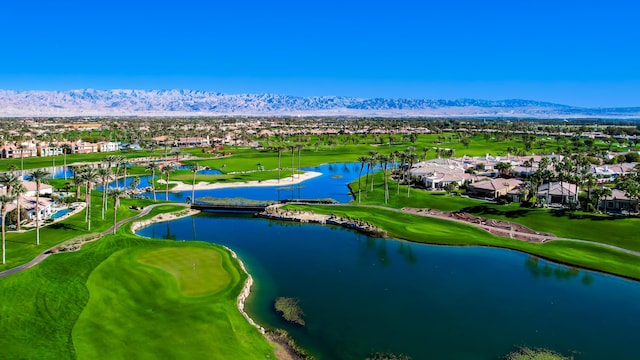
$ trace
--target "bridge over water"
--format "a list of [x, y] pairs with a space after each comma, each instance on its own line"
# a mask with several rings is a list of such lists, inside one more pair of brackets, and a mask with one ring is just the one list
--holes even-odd
[[219, 199], [222, 201], [195, 201], [190, 208], [205, 211], [236, 212], [252, 212], [252, 213], [264, 211], [266, 207], [276, 204], [288, 204], [292, 203], [307, 204], [332, 204], [336, 202], [331, 199], [295, 199], [275, 201], [264, 201], [248, 200], [244, 199], [239, 201], [230, 201], [227, 199]]

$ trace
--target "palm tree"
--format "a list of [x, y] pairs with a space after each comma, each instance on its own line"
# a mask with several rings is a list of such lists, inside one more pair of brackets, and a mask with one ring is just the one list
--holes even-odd
[[40, 219], [39, 208], [40, 184], [51, 174], [41, 169], [37, 169], [30, 173], [29, 176], [31, 180], [36, 182], [36, 200], [35, 211], [36, 233], [36, 245], [40, 245], [39, 217]]
[[197, 172], [201, 169], [199, 165], [195, 162], [190, 165], [190, 170], [191, 170], [193, 174], [192, 183], [192, 187], [191, 202], [192, 204], [195, 199], [195, 186], [196, 176]]
[[371, 171], [371, 184], [370, 189], [373, 193], [374, 185], [374, 169], [377, 162], [378, 151], [369, 151], [369, 156], [368, 161], [370, 165], [368, 169]]
[[115, 173], [114, 177], [115, 181], [115, 186], [118, 187], [118, 180], [120, 165], [120, 163], [124, 161], [126, 159], [122, 156], [115, 156], [114, 161]]
[[86, 194], [85, 199], [86, 207], [85, 216], [85, 220], [87, 223], [87, 230], [90, 231], [91, 225], [91, 193], [94, 183], [100, 179], [100, 176], [98, 172], [98, 169], [94, 168], [88, 168], [82, 173], [82, 178], [86, 185]]
[[412, 152], [407, 153], [408, 164], [409, 162], [407, 172], [408, 176], [407, 181], [407, 197], [410, 197], [411, 181], [411, 170], [414, 163], [416, 159], [416, 154]]
[[505, 162], [498, 162], [495, 166], [495, 167], [500, 173], [500, 175], [506, 175], [507, 173], [512, 167], [511, 163]]
[[65, 143], [61, 146], [63, 153], [63, 170], [64, 178], [65, 182], [67, 180], [67, 176], [66, 172], [67, 166], [66, 158], [67, 154], [71, 152], [71, 148], [69, 144]]
[[113, 230], [113, 234], [117, 233], [116, 232], [117, 216], [117, 211], [120, 204], [120, 198], [126, 194], [126, 189], [117, 187], [110, 190], [109, 191], [109, 196], [113, 198], [114, 200], [114, 217]]
[[389, 161], [389, 156], [383, 155], [378, 156], [378, 160], [382, 166], [383, 175], [384, 179], [384, 198], [385, 204], [387, 204], [389, 199], [388, 179], [387, 178], [387, 169]]
[[2, 252], [2, 264], [4, 265], [6, 262], [5, 238], [5, 224], [6, 208], [7, 204], [15, 200], [15, 196], [7, 194], [2, 194], [4, 195], [0, 195], [0, 201], [1, 207], [0, 205], [1, 228]]
[[129, 189], [134, 190], [137, 188], [140, 183], [140, 177], [136, 176], [132, 178], [132, 180], [129, 185]]
[[[296, 147], [298, 154], [298, 170], [300, 173], [301, 166], [301, 151], [304, 147], [304, 145], [302, 144], [297, 144]], [[299, 172], [298, 175], [298, 179], [300, 178], [300, 174]]]
[[[597, 210], [599, 205], [600, 199], [605, 198], [612, 195], [612, 191], [610, 188], [604, 187], [601, 187], [593, 189], [593, 193], [595, 197], [596, 201], [595, 202], [595, 209]], [[604, 202], [603, 203], [603, 213], [604, 211], [605, 213], [606, 209]]]
[[427, 152], [431, 149], [428, 147], [423, 147], [422, 150], [422, 161], [425, 162], [426, 162], [426, 160]]
[[17, 202], [17, 208], [16, 221], [17, 231], [21, 231], [21, 197], [25, 192], [26, 194], [27, 190], [23, 184], [21, 180], [19, 183], [14, 186], [12, 190], [12, 194], [16, 196]]
[[27, 147], [23, 144], [21, 144], [17, 147], [21, 150], [21, 172], [24, 176], [24, 151], [26, 148]]
[[119, 157], [120, 156], [114, 155], [107, 155], [103, 161], [107, 163], [107, 167], [110, 169], [112, 168], [113, 164], [117, 162]]
[[152, 175], [151, 179], [152, 189], [153, 193], [154, 201], [157, 201], [156, 195], [155, 178], [156, 172], [159, 172], [161, 169], [157, 162], [150, 162], [146, 165], [145, 170], [150, 170]]
[[365, 156], [360, 156], [358, 159], [358, 160], [361, 164], [360, 172], [358, 180], [358, 203], [360, 203], [361, 199], [361, 178], [362, 172], [364, 168], [365, 163], [369, 162], [368, 161], [368, 158]]
[[400, 184], [404, 177], [406, 172], [405, 171], [404, 166], [406, 158], [406, 153], [402, 151], [401, 151], [399, 152], [398, 153], [398, 157], [400, 161], [399, 168], [398, 166], [399, 172], [399, 173], [397, 177], [397, 195], [399, 195]]
[[292, 179], [292, 183], [294, 180], [294, 163], [295, 151], [297, 147], [296, 145], [291, 145], [293, 146], [289, 146], [289, 148], [291, 151], [292, 158], [291, 159], [291, 163]]
[[12, 188], [19, 183], [21, 183], [20, 179], [16, 174], [12, 173], [6, 173], [1, 175], [0, 176], [0, 184], [1, 184], [5, 185], [7, 189], [6, 193], [9, 195], [13, 194], [12, 193]]
[[597, 183], [597, 179], [594, 173], [589, 172], [585, 175], [584, 179], [586, 186], [587, 184], [588, 191], [587, 195], [588, 199], [588, 202], [591, 203], [592, 201], [592, 189]]
[[110, 167], [100, 167], [97, 171], [102, 183], [102, 197], [101, 214], [101, 218], [103, 221], [105, 217], [105, 213], [107, 205], [107, 189], [108, 183], [112, 176]]
[[[127, 167], [130, 162], [128, 159], [124, 158], [123, 157], [119, 164], [123, 169], [123, 188], [126, 187], [127, 173]], [[117, 183], [117, 178], [116, 181]], [[117, 185], [116, 186], [117, 188]]]
[[168, 201], [168, 195], [169, 183], [170, 173], [174, 171], [175, 169], [176, 168], [172, 165], [170, 164], [166, 164], [161, 168], [161, 172], [166, 175], [165, 176], [166, 185], [165, 200]]
[[278, 184], [280, 183], [281, 173], [281, 152], [287, 148], [281, 145], [279, 145], [275, 147], [276, 152], [277, 150], [278, 156]]

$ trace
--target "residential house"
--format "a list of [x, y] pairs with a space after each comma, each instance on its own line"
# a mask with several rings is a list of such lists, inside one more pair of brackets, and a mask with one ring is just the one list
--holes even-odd
[[472, 174], [466, 173], [464, 164], [458, 161], [451, 159], [435, 159], [415, 164], [410, 171], [411, 177], [418, 177], [423, 184], [425, 188], [433, 190], [441, 190], [446, 188], [449, 184], [454, 183], [458, 186], [473, 183], [478, 180], [477, 176]]
[[565, 204], [576, 203], [578, 200], [577, 194], [579, 193], [579, 188], [574, 184], [567, 182], [551, 182], [542, 184], [538, 187], [537, 194], [539, 201], [548, 205], [553, 204]]
[[82, 142], [84, 141], [80, 140], [79, 141], [71, 143], [71, 153], [76, 154], [83, 154], [94, 153], [98, 152], [98, 144], [92, 143]]
[[119, 143], [115, 142], [99, 142], [97, 143], [98, 147], [98, 151], [101, 152], [111, 152], [118, 151], [119, 149]]
[[478, 181], [467, 186], [467, 193], [471, 196], [481, 198], [496, 199], [502, 196], [506, 196], [511, 191], [519, 187], [522, 183], [522, 181], [517, 179], [511, 179], [498, 178], [494, 179], [489, 179]]
[[[51, 214], [55, 212], [54, 202], [51, 198], [43, 197], [38, 198], [38, 212], [40, 220], [44, 220], [48, 218]], [[20, 199], [20, 205], [27, 213], [27, 220], [35, 220], [36, 214], [36, 197], [22, 196]], [[7, 213], [16, 209], [17, 205], [17, 200], [9, 204], [8, 203], [6, 209]]]
[[[22, 181], [23, 186], [25, 187], [26, 191], [23, 195], [28, 197], [30, 197], [28, 196], [35, 197], [36, 196], [37, 186], [36, 182], [32, 181]], [[53, 192], [53, 188], [51, 185], [47, 184], [41, 182], [40, 187], [40, 195], [51, 195]]]
[[0, 147], [0, 158], [17, 158], [15, 159], [23, 158], [36, 157], [38, 154], [37, 147], [34, 145], [29, 143], [22, 146], [15, 144], [7, 144]]
[[617, 189], [612, 189], [612, 195], [601, 199], [599, 206], [600, 209], [606, 209], [605, 212], [635, 212], [638, 208], [638, 200], [632, 199], [626, 196], [625, 192], [621, 190]]
[[211, 145], [210, 139], [208, 135], [207, 137], [184, 137], [178, 138], [174, 145], [180, 147], [207, 147]]
[[40, 143], [40, 144], [37, 148], [37, 155], [41, 157], [57, 156], [62, 155], [64, 151], [62, 147], [57, 144], [49, 143]]

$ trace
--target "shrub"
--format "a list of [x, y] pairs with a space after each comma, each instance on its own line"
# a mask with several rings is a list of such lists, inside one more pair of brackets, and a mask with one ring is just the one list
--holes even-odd
[[304, 326], [305, 322], [302, 317], [304, 314], [298, 304], [299, 300], [294, 298], [282, 297], [278, 297], [275, 301], [274, 306], [276, 311], [281, 313], [283, 318], [288, 321], [299, 325]]
[[376, 353], [366, 357], [365, 360], [411, 360], [411, 357], [407, 356], [403, 354], [383, 353]]
[[535, 349], [524, 347], [517, 351], [510, 353], [503, 359], [508, 360], [572, 360], [574, 356], [566, 357], [551, 350], [543, 349]]

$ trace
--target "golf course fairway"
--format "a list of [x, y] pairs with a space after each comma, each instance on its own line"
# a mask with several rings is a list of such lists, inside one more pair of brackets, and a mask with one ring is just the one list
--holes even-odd
[[72, 335], [78, 359], [120, 359], [127, 358], [146, 359], [169, 358], [210, 359], [255, 359], [259, 353], [264, 357], [273, 357], [273, 351], [262, 335], [245, 320], [237, 308], [237, 297], [247, 277], [227, 250], [220, 247], [152, 246], [142, 246], [118, 251], [103, 262], [93, 271], [87, 282], [90, 298], [73, 329]]

